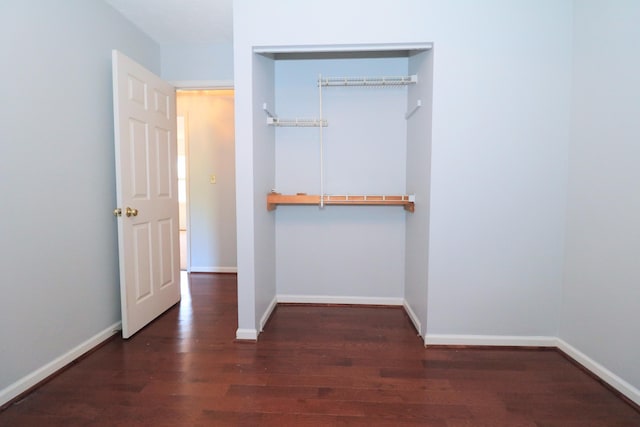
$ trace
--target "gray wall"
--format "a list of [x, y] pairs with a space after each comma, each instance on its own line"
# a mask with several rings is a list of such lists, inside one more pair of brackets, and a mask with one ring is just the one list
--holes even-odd
[[165, 45], [161, 46], [162, 64], [162, 76], [165, 80], [172, 81], [225, 81], [229, 82], [233, 81], [233, 44], [227, 44], [195, 45], [179, 45], [175, 44]]
[[[420, 13], [431, 18], [424, 31], [434, 43], [434, 80], [428, 310], [427, 335], [524, 337], [557, 336], [563, 265], [567, 162], [570, 129], [571, 37], [572, 10], [570, 1], [456, 1], [442, 0], [433, 2]], [[421, 27], [415, 22], [409, 26], [417, 31]]]
[[111, 66], [111, 49], [117, 48], [158, 74], [160, 70], [160, 51], [156, 44], [103, 2], [79, 0], [0, 2], [0, 49], [2, 56], [0, 87], [0, 191], [4, 216], [0, 224], [1, 247], [0, 350], [0, 394], [11, 385], [118, 322], [120, 317], [116, 222], [111, 213], [115, 206], [115, 190]]
[[636, 402], [640, 402], [640, 244], [640, 80], [640, 3], [635, 0], [600, 1], [575, 1], [574, 27], [573, 117], [570, 162], [565, 280], [560, 331], [561, 338], [634, 386]]

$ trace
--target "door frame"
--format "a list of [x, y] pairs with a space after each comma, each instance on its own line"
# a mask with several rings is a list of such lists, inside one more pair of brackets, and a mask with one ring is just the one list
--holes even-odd
[[[185, 254], [186, 258], [185, 263], [185, 271], [190, 274], [191, 270], [191, 262], [190, 239], [190, 232], [191, 228], [190, 223], [190, 219], [189, 204], [190, 200], [189, 185], [190, 179], [189, 146], [189, 136], [188, 127], [189, 119], [188, 115], [180, 116], [176, 114], [176, 118], [181, 117], [183, 118], [184, 144], [185, 166], [185, 225], [186, 229], [185, 238]], [[176, 108], [177, 106], [177, 101], [180, 90], [176, 87]], [[182, 266], [182, 259], [179, 260]], [[183, 230], [179, 230], [180, 233]]]
[[[191, 249], [190, 198], [189, 186], [190, 178], [189, 145], [188, 116], [184, 116], [185, 120], [185, 160], [186, 206], [186, 257], [186, 272], [191, 274]], [[193, 90], [224, 90], [226, 89], [235, 90], [233, 80], [184, 80], [172, 81], [167, 81], [176, 88], [176, 98], [178, 93]]]

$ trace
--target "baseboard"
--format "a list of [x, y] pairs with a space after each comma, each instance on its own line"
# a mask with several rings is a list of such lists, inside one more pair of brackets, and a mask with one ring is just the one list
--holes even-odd
[[561, 339], [556, 339], [557, 348], [613, 388], [625, 396], [635, 404], [640, 405], [640, 390], [636, 388], [612, 372], [577, 349]]
[[117, 322], [82, 343], [69, 351], [17, 381], [0, 391], [0, 407], [38, 384], [100, 344], [121, 330], [121, 322]]
[[427, 334], [425, 338], [425, 345], [452, 345], [475, 346], [505, 346], [528, 347], [557, 347], [557, 340], [555, 337], [543, 336], [513, 336], [491, 335], [458, 335], [436, 334]]
[[280, 294], [276, 297], [278, 303], [292, 303], [315, 304], [334, 304], [357, 305], [378, 305], [399, 306], [403, 306], [404, 301], [403, 298], [381, 297], [349, 297], [314, 295], [284, 295]]
[[406, 300], [403, 302], [403, 306], [405, 310], [405, 311], [412, 322], [419, 336], [422, 336], [421, 330], [421, 323], [414, 311], [413, 311], [411, 307]]
[[237, 267], [217, 267], [197, 266], [193, 266], [190, 268], [190, 272], [195, 273], [237, 273]]
[[238, 328], [236, 332], [236, 340], [241, 341], [257, 341], [258, 335], [258, 331], [255, 329], [242, 329]]
[[277, 305], [278, 302], [277, 297], [274, 296], [273, 300], [272, 300], [267, 309], [263, 315], [260, 321], [260, 332], [262, 332], [271, 315], [275, 309]]

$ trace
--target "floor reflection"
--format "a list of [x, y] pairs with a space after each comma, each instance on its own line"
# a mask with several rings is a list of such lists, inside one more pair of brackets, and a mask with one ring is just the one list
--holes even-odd
[[189, 273], [187, 271], [181, 270], [180, 273], [180, 286], [181, 292], [182, 304], [187, 303], [191, 306], [191, 293]]
[[189, 340], [192, 336], [193, 330], [193, 313], [191, 289], [189, 273], [185, 271], [180, 271], [180, 278], [181, 300], [180, 302], [178, 321], [178, 335], [177, 337], [179, 341], [178, 352], [186, 352], [190, 350]]

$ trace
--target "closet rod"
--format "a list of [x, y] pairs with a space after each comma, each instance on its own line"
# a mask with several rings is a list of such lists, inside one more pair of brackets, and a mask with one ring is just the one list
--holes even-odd
[[397, 76], [375, 77], [329, 77], [321, 78], [317, 81], [319, 86], [397, 86], [417, 84], [417, 75], [411, 75], [409, 76]]
[[414, 212], [415, 206], [415, 195], [313, 195], [309, 195], [305, 193], [300, 193], [293, 195], [286, 195], [274, 192], [267, 195], [267, 209], [270, 211], [275, 210], [278, 205], [370, 205], [379, 205], [377, 206], [390, 205], [403, 206], [406, 211]]

